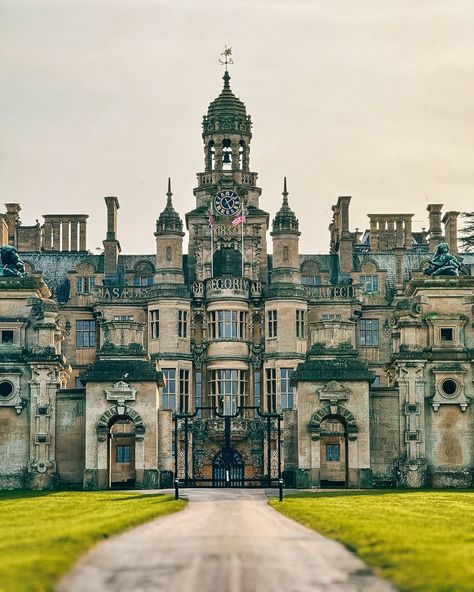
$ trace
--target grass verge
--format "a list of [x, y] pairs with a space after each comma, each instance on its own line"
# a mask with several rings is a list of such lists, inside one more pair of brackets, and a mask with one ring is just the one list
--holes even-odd
[[97, 542], [133, 526], [181, 509], [187, 503], [181, 500], [176, 501], [169, 495], [147, 495], [123, 492], [0, 492], [0, 592], [46, 592], [52, 590], [55, 583], [74, 563], [83, 553]]
[[355, 553], [380, 575], [390, 580], [403, 592], [471, 592], [474, 588], [474, 492], [446, 491], [424, 491], [394, 492], [374, 491], [370, 492], [327, 492], [290, 495], [282, 503], [271, 499], [270, 504], [283, 514], [331, 538], [338, 540]]

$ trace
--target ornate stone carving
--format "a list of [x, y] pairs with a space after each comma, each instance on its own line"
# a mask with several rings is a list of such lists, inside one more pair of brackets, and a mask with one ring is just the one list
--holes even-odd
[[324, 419], [329, 416], [340, 416], [345, 426], [347, 435], [349, 440], [356, 440], [359, 429], [354, 416], [350, 411], [341, 405], [331, 404], [320, 409], [313, 415], [309, 424], [309, 430], [311, 434], [311, 438], [314, 440], [320, 440], [321, 429], [320, 425], [323, 420]]
[[103, 442], [107, 440], [110, 425], [113, 418], [126, 416], [131, 419], [135, 425], [135, 437], [137, 441], [143, 440], [146, 429], [145, 425], [140, 415], [132, 408], [126, 405], [121, 409], [119, 409], [118, 405], [110, 408], [102, 414], [97, 423], [96, 428], [98, 441]]
[[317, 390], [319, 394], [320, 401], [329, 401], [332, 406], [335, 405], [337, 406], [339, 401], [346, 400], [349, 398], [350, 391], [338, 382], [336, 381], [330, 381], [323, 387]]
[[124, 381], [120, 381], [115, 383], [112, 388], [108, 389], [104, 389], [105, 394], [108, 401], [117, 401], [117, 411], [118, 415], [125, 415], [126, 401], [135, 401], [136, 399], [137, 390], [132, 388], [126, 383]]

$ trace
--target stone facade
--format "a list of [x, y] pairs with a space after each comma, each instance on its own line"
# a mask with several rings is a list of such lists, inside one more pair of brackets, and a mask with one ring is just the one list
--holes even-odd
[[[354, 487], [472, 487], [474, 466], [474, 295], [474, 255], [457, 253], [457, 212], [442, 213], [442, 204], [428, 205], [429, 230], [412, 229], [412, 214], [369, 214], [368, 231], [350, 230], [350, 196], [338, 197], [329, 228], [330, 252], [326, 254], [300, 254], [298, 218], [290, 208], [285, 178], [282, 204], [270, 225], [270, 215], [258, 207], [261, 190], [250, 167], [251, 121], [244, 104], [233, 94], [226, 71], [223, 91], [210, 105], [203, 122], [204, 167], [195, 189], [196, 207], [184, 217], [190, 246], [183, 255], [184, 223], [174, 208], [170, 181], [165, 207], [155, 223], [156, 252], [143, 256], [123, 254], [118, 237], [118, 198], [106, 196], [107, 220], [103, 254], [93, 255], [86, 248], [87, 214], [44, 214], [44, 223], [29, 227], [20, 225], [20, 205], [10, 202], [0, 217], [0, 239], [17, 247], [29, 273], [25, 278], [0, 277], [0, 488], [50, 488], [59, 486], [98, 489], [113, 486], [160, 487], [172, 484], [177, 444], [173, 413], [187, 414], [208, 406], [217, 417], [202, 424], [219, 431], [219, 421], [245, 407], [239, 430], [250, 429], [255, 413], [282, 413], [282, 471], [287, 484], [300, 487], [335, 485]], [[445, 241], [461, 263], [460, 276], [424, 275], [436, 250]], [[223, 214], [213, 207], [217, 195], [224, 196]], [[267, 253], [267, 236], [272, 240], [272, 256]], [[249, 475], [258, 469], [248, 465]]]

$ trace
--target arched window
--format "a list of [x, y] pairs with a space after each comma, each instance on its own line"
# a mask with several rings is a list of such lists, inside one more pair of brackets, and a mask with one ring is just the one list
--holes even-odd
[[224, 139], [222, 143], [222, 159], [223, 167], [222, 165], [223, 170], [232, 170], [232, 154], [231, 139]]
[[239, 168], [240, 170], [244, 170], [246, 159], [246, 146], [245, 142], [242, 140], [240, 141], [239, 152]]
[[302, 284], [307, 285], [320, 285], [321, 283], [320, 269], [317, 263], [313, 261], [307, 261], [302, 265], [301, 272], [302, 276], [301, 278]]
[[209, 170], [214, 170], [215, 166], [215, 152], [214, 141], [210, 140], [208, 144], [208, 155], [207, 153], [208, 164]]
[[215, 251], [213, 265], [214, 273], [214, 277], [242, 277], [242, 260], [241, 253], [231, 248], [225, 248]]
[[142, 261], [137, 264], [134, 269], [133, 286], [149, 286], [153, 284], [154, 267], [151, 263], [146, 261]]

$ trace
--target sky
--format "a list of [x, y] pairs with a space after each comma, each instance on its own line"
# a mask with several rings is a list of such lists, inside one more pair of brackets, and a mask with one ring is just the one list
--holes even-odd
[[32, 224], [45, 213], [89, 213], [88, 246], [93, 253], [105, 237], [106, 213], [103, 196], [116, 195], [120, 201], [119, 236], [123, 253], [154, 253], [155, 221], [166, 202], [167, 177], [171, 177], [174, 205], [182, 217], [195, 206], [196, 173], [204, 169], [201, 122], [209, 104], [221, 92], [223, 69], [218, 62], [225, 45], [232, 47], [231, 88], [246, 105], [253, 122], [250, 169], [259, 173], [258, 185], [263, 189], [260, 206], [273, 216], [280, 207], [283, 177], [287, 176], [290, 205], [300, 219], [300, 253], [327, 253], [332, 206], [340, 195], [352, 195], [350, 228], [368, 228], [367, 213], [414, 213], [414, 230], [427, 225], [426, 203], [443, 203], [445, 210], [474, 210], [474, 2], [467, 0], [156, 0], [0, 0], [0, 189], [3, 202], [21, 203], [23, 224]]

